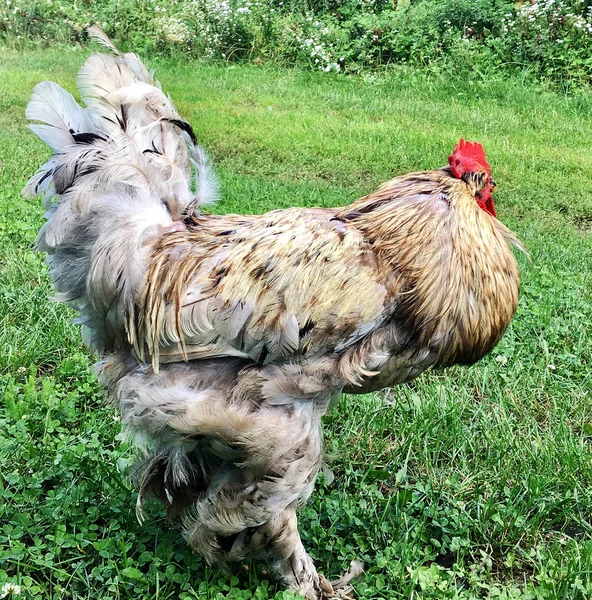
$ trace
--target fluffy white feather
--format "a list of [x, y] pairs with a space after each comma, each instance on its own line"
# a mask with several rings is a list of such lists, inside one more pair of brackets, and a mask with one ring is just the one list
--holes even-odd
[[47, 125], [31, 125], [30, 128], [55, 150], [59, 151], [68, 145], [76, 143], [71, 133], [78, 132], [94, 132], [95, 129], [89, 114], [75, 101], [71, 94], [52, 81], [43, 81], [36, 86], [24, 114], [29, 120], [42, 122]]

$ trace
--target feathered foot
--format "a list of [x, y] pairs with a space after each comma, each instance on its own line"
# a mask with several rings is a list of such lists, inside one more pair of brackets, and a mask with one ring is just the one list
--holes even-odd
[[289, 506], [284, 512], [271, 519], [264, 525], [259, 528], [258, 535], [263, 537], [273, 549], [270, 564], [272, 568], [290, 590], [302, 595], [308, 600], [326, 600], [335, 598], [341, 600], [353, 600], [351, 595], [352, 587], [350, 583], [353, 579], [360, 576], [363, 571], [363, 563], [358, 560], [351, 561], [350, 570], [337, 580], [330, 583], [324, 576], [318, 574], [313, 562], [303, 547], [297, 528], [297, 517], [293, 506]]
[[350, 565], [350, 570], [337, 580], [329, 582], [324, 576], [320, 575], [320, 582], [322, 593], [322, 598], [327, 599], [354, 600], [353, 596], [350, 595], [353, 588], [350, 583], [353, 579], [359, 577], [363, 571], [363, 563], [358, 560], [353, 560]]
[[324, 597], [319, 576], [312, 560], [303, 547], [297, 528], [297, 519], [294, 507], [290, 505], [283, 512], [269, 520], [265, 525], [261, 526], [253, 540], [255, 546], [262, 541], [270, 566], [275, 573], [290, 590], [303, 596], [308, 600], [320, 600]]

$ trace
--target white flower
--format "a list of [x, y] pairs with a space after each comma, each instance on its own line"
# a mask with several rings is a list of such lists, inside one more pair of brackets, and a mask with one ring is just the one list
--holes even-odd
[[4, 598], [10, 595], [15, 596], [21, 594], [21, 589], [19, 585], [11, 583], [5, 583], [2, 588], [2, 593], [0, 594], [0, 598]]
[[503, 355], [497, 355], [495, 359], [500, 365], [501, 367], [505, 367], [507, 364], [508, 360], [507, 356]]
[[191, 36], [191, 33], [187, 25], [177, 17], [165, 18], [157, 19], [156, 23], [165, 38], [168, 42], [182, 44], [187, 43]]

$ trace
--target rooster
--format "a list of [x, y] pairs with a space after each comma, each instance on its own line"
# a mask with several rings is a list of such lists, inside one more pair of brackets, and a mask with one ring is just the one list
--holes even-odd
[[497, 344], [518, 307], [519, 273], [511, 245], [521, 248], [516, 236], [496, 218], [491, 170], [481, 145], [460, 140], [444, 168], [399, 176], [349, 206], [332, 208], [293, 208], [260, 215], [206, 215], [198, 208], [215, 197], [215, 178], [190, 126], [184, 122], [135, 54], [121, 54], [103, 32], [93, 27], [90, 33], [110, 51], [91, 55], [76, 79], [86, 110], [58, 85], [46, 81], [37, 85], [26, 112], [33, 130], [56, 152], [27, 183], [24, 194], [44, 196], [48, 219], [38, 235], [37, 248], [47, 253], [51, 279], [59, 299], [76, 309], [87, 347], [101, 354], [97, 373], [120, 411], [123, 428], [134, 441], [140, 458], [134, 472], [140, 519], [143, 500], [149, 493], [162, 501], [171, 520], [180, 522], [190, 545], [212, 564], [263, 558], [287, 587], [311, 600], [330, 596], [360, 570], [358, 565], [334, 587], [318, 574], [298, 535], [297, 509], [311, 495], [322, 457], [321, 419], [338, 393], [362, 394], [411, 380], [427, 369], [476, 362]]

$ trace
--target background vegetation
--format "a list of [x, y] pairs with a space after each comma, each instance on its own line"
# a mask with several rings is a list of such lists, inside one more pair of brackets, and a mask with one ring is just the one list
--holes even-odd
[[194, 58], [215, 57], [231, 61], [273, 59], [284, 64], [300, 64], [324, 71], [355, 72], [392, 64], [420, 66], [441, 73], [470, 76], [475, 80], [489, 78], [492, 73], [520, 73], [526, 77], [569, 90], [589, 85], [592, 77], [592, 0], [536, 0], [515, 2], [506, 0], [281, 0], [0, 0], [0, 35], [17, 48], [31, 40], [47, 44], [85, 41], [85, 27], [95, 22], [118, 40], [137, 50], [152, 53], [180, 53]]
[[[325, 420], [327, 459], [336, 479], [330, 484], [322, 477], [300, 520], [304, 541], [322, 572], [334, 578], [356, 557], [365, 560], [367, 572], [355, 585], [360, 599], [423, 600], [495, 598], [582, 600], [592, 598], [592, 329], [592, 98], [582, 93], [569, 99], [513, 79], [453, 79], [411, 69], [353, 77], [265, 66], [189, 63], [177, 58], [151, 61], [162, 83], [214, 159], [223, 189], [217, 211], [256, 212], [292, 205], [327, 206], [347, 203], [398, 173], [441, 166], [460, 136], [483, 141], [498, 185], [496, 200], [499, 217], [517, 233], [531, 252], [532, 264], [519, 256], [523, 275], [522, 294], [517, 318], [494, 353], [474, 367], [428, 373], [409, 386], [366, 397], [344, 397]], [[0, 591], [7, 581], [21, 586], [21, 597], [39, 599], [288, 599], [256, 565], [227, 574], [207, 568], [201, 558], [192, 556], [177, 530], [166, 523], [160, 506], [154, 504], [143, 527], [135, 521], [135, 495], [123, 473], [132, 455], [121, 437], [116, 410], [105, 404], [68, 308], [51, 302], [43, 256], [33, 252], [34, 237], [44, 219], [39, 201], [19, 198], [24, 183], [50, 152], [27, 128], [23, 112], [34, 84], [50, 77], [75, 93], [74, 76], [89, 50], [65, 46], [46, 50], [0, 48], [0, 426]]]

